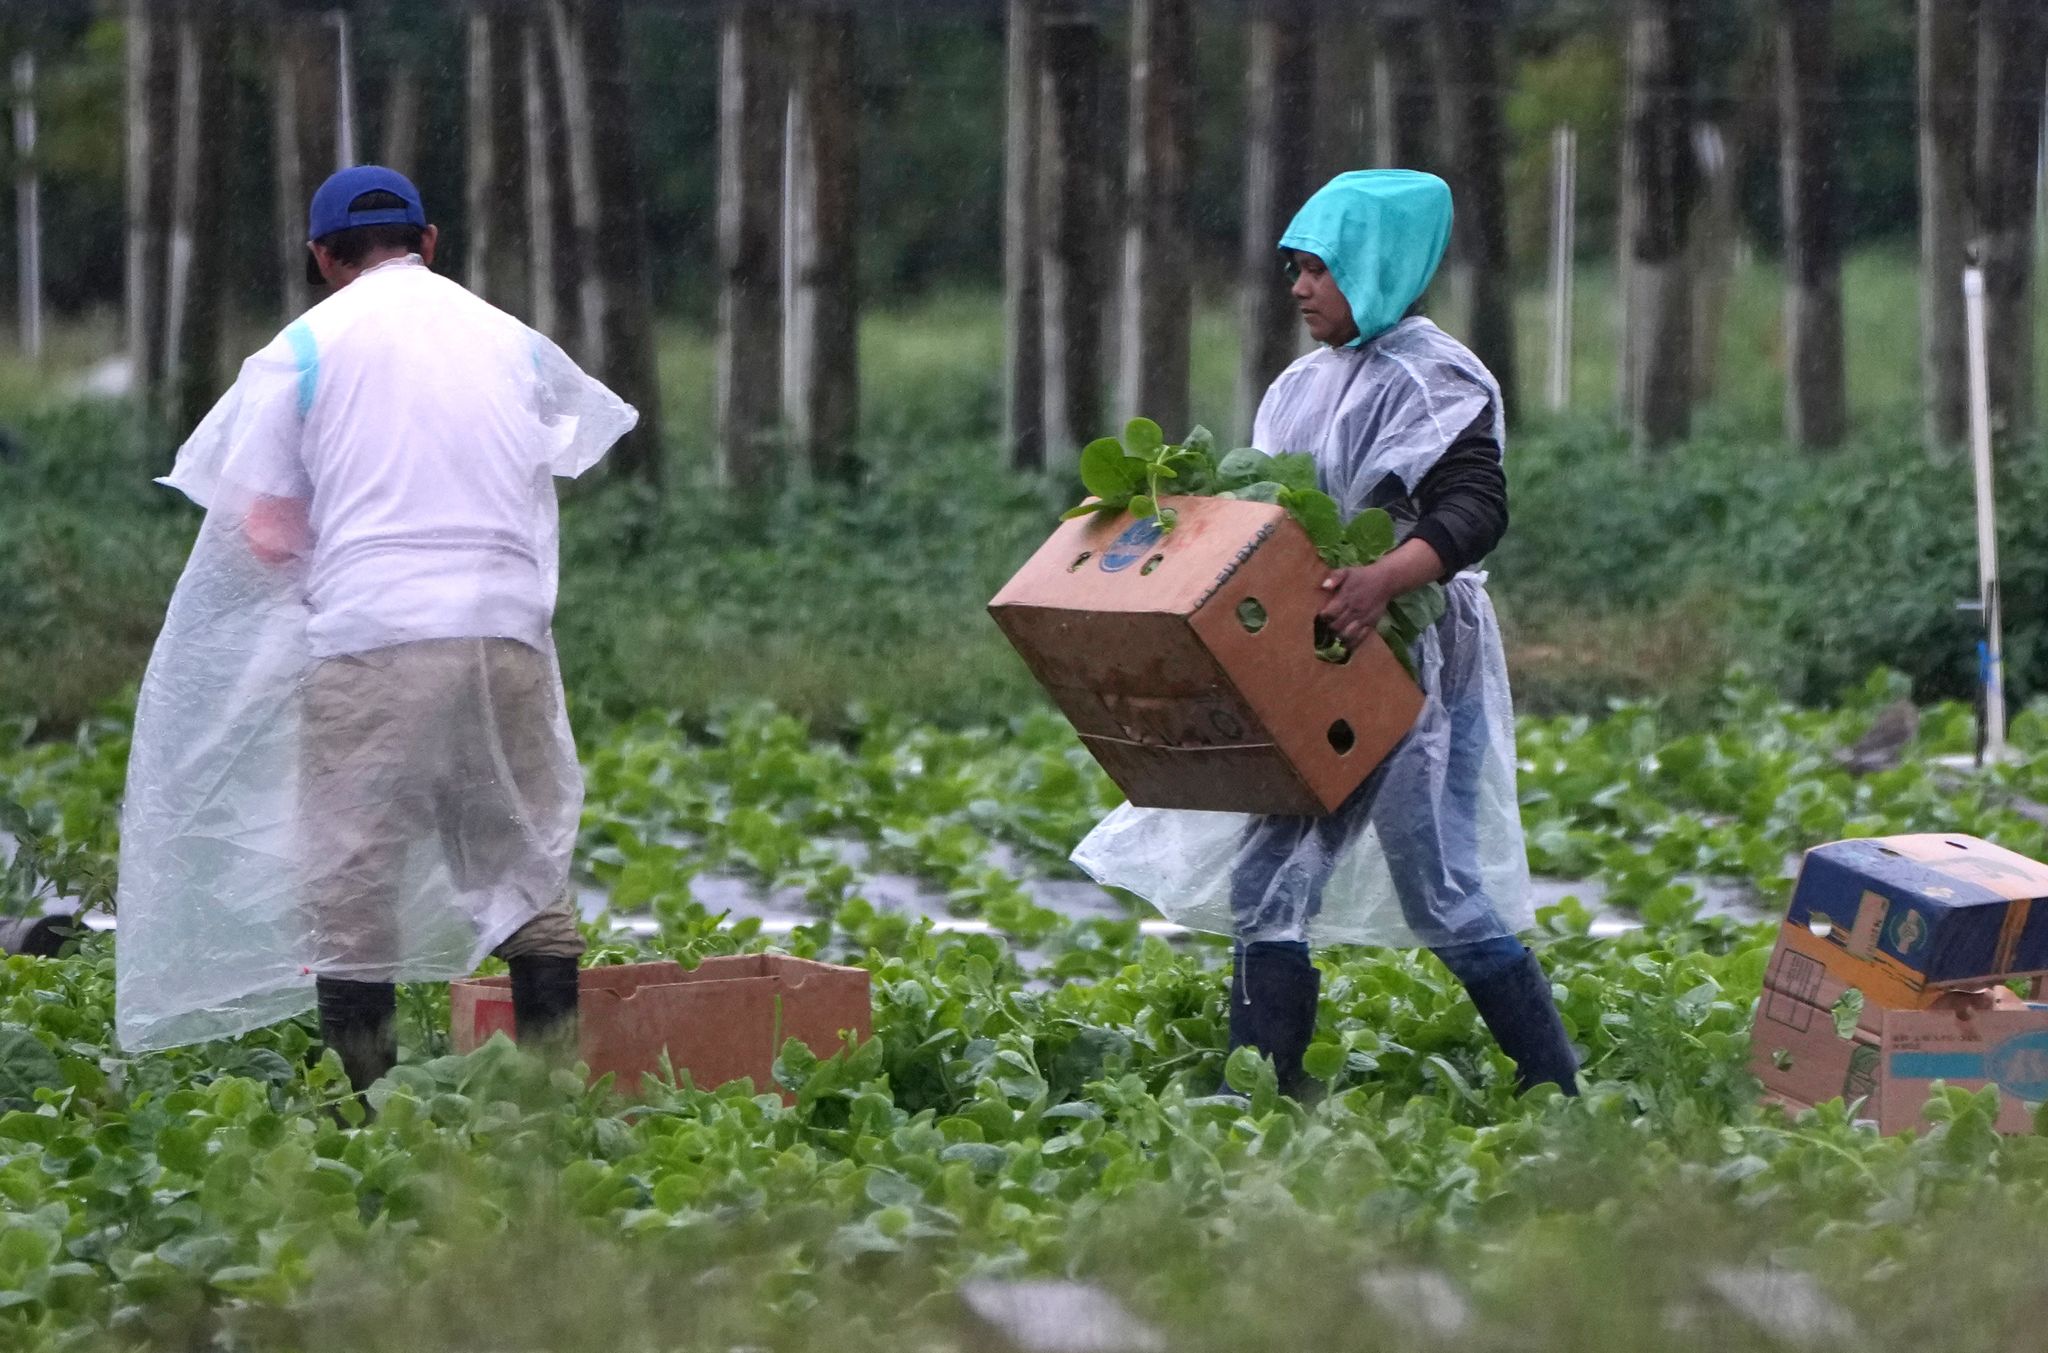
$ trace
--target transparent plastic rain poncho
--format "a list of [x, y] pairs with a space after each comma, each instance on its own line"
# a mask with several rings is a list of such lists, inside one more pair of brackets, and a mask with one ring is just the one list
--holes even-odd
[[[547, 628], [556, 593], [557, 509], [553, 478], [587, 471], [638, 416], [547, 339], [418, 264], [396, 280], [370, 272], [319, 305], [243, 364], [235, 383], [182, 447], [167, 482], [207, 510], [148, 667], [138, 703], [122, 818], [116, 1028], [124, 1049], [160, 1048], [238, 1034], [310, 1008], [316, 974], [370, 981], [446, 980], [470, 972], [486, 953], [563, 897], [581, 804], [581, 780]], [[518, 524], [488, 557], [527, 565], [533, 630], [515, 641], [442, 635], [424, 646], [438, 656], [434, 703], [410, 707], [402, 735], [373, 699], [346, 702], [355, 727], [329, 720], [326, 737], [362, 738], [370, 757], [341, 755], [322, 777], [311, 773], [321, 687], [353, 673], [423, 684], [386, 660], [395, 647], [332, 656], [308, 639], [323, 556], [321, 484], [301, 458], [332, 420], [349, 415], [327, 387], [364, 343], [394, 345], [413, 383], [403, 391], [358, 381], [355, 399], [411, 401], [401, 419], [432, 403], [435, 380], [464, 383], [466, 408], [490, 410], [472, 445], [494, 447]], [[287, 555], [276, 544], [280, 484], [310, 481], [310, 520]], [[354, 871], [381, 895], [332, 906]], [[434, 544], [398, 530], [396, 547]], [[475, 585], [453, 568], [446, 588]]]
[[[1447, 613], [1412, 649], [1426, 704], [1411, 734], [1348, 802], [1326, 818], [1276, 817], [1120, 807], [1081, 842], [1072, 859], [1098, 881], [1137, 893], [1180, 924], [1245, 939], [1440, 947], [1497, 938], [1530, 925], [1532, 905], [1516, 788], [1513, 717], [1502, 643], [1482, 574], [1465, 573], [1447, 584]], [[1313, 199], [1282, 241], [1325, 259], [1366, 336], [1345, 347], [1319, 350], [1295, 362], [1270, 387], [1256, 416], [1253, 443], [1267, 452], [1313, 452], [1321, 485], [1349, 516], [1371, 505], [1391, 511], [1404, 538], [1415, 522], [1414, 490], [1455, 439], [1488, 413], [1501, 447], [1506, 441], [1499, 387], [1475, 356], [1424, 318], [1401, 319], [1433, 275], [1449, 233], [1449, 191], [1428, 175], [1385, 172], [1342, 176]]]

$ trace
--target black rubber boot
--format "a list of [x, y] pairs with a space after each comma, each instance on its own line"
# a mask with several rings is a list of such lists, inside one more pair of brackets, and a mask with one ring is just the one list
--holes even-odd
[[1291, 944], [1254, 942], [1240, 948], [1234, 968], [1229, 1007], [1229, 1048], [1254, 1047], [1273, 1061], [1280, 1092], [1301, 1100], [1315, 1084], [1303, 1072], [1303, 1056], [1314, 1032], [1321, 976], [1302, 948]]
[[1568, 1097], [1578, 1095], [1576, 1057], [1563, 1026], [1548, 979], [1533, 951], [1503, 971], [1468, 985], [1468, 991], [1484, 1022], [1504, 1052], [1516, 1063], [1518, 1093], [1544, 1083], [1557, 1084]]
[[385, 983], [369, 983], [323, 977], [315, 979], [322, 1040], [341, 1060], [354, 1090], [359, 1094], [396, 1066], [397, 1053], [395, 986]]
[[580, 982], [579, 964], [575, 958], [530, 956], [509, 959], [516, 1041], [522, 1048], [560, 1064], [573, 1062], [578, 1051]]

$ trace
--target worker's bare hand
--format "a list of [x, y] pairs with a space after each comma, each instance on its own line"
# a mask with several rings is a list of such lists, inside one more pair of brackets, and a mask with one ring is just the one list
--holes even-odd
[[1382, 569], [1375, 565], [1333, 571], [1322, 583], [1327, 599], [1318, 616], [1348, 649], [1355, 649], [1376, 630], [1395, 596]]
[[306, 506], [302, 501], [264, 496], [255, 499], [250, 508], [244, 526], [245, 537], [253, 555], [265, 565], [276, 566], [289, 562], [304, 552], [310, 546], [310, 529], [306, 514]]

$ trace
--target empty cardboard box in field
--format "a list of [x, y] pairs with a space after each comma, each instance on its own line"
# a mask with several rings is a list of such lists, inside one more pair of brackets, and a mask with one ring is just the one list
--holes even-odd
[[1887, 1134], [1925, 1126], [1924, 1109], [1935, 1080], [1976, 1091], [1994, 1083], [2001, 1089], [1997, 1131], [2013, 1134], [2032, 1132], [2035, 1106], [2048, 1094], [2048, 1008], [2032, 1006], [2001, 986], [1978, 992], [1941, 991], [1933, 1008], [1891, 1008], [1867, 996], [1846, 1036], [1838, 1027], [1834, 1009], [1851, 988], [1820, 961], [1780, 939], [1767, 968], [1752, 1033], [1751, 1067], [1769, 1098], [1797, 1111], [1832, 1100], [1863, 1101], [1862, 1113]]
[[1805, 857], [1787, 915], [1782, 943], [1824, 964], [1836, 976], [1886, 1007], [1911, 1008], [1931, 1006], [1945, 988], [1981, 987], [1999, 980], [2048, 972], [2048, 871], [2048, 867], [1991, 843], [1963, 835], [1928, 834], [1845, 841], [1815, 848]]
[[1422, 709], [1422, 694], [1384, 643], [1375, 635], [1339, 665], [1316, 655], [1316, 617], [1328, 597], [1319, 587], [1329, 570], [1287, 511], [1274, 505], [1209, 498], [1167, 499], [1179, 518], [1169, 532], [1152, 519], [1092, 516], [1063, 523], [989, 605], [992, 616], [1114, 782], [1138, 806], [1318, 816], [1336, 809], [1404, 738]]
[[[709, 957], [693, 970], [672, 962], [653, 962], [583, 969], [579, 1004], [580, 1054], [594, 1080], [609, 1072], [621, 1093], [636, 1093], [644, 1075], [659, 1075], [664, 1057], [702, 1089], [749, 1077], [758, 1091], [773, 1089], [773, 1064], [785, 1040], [795, 1037], [823, 1058], [837, 1052], [849, 1032], [864, 1040], [871, 1031], [869, 976], [865, 970], [775, 955]], [[467, 979], [451, 984], [451, 1034], [455, 1052], [469, 1052], [499, 1032], [515, 1036], [509, 977]]]

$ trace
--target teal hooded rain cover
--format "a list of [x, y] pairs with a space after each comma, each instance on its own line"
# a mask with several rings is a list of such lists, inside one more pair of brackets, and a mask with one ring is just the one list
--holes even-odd
[[1437, 176], [1413, 170], [1371, 170], [1342, 173], [1312, 196], [1298, 212], [1279, 241], [1279, 249], [1312, 253], [1324, 262], [1350, 306], [1360, 335], [1346, 346], [1355, 347], [1395, 326], [1427, 289], [1446, 251], [1454, 218], [1450, 187]]

